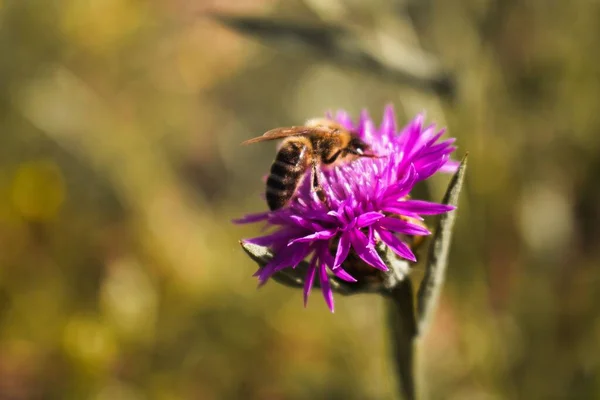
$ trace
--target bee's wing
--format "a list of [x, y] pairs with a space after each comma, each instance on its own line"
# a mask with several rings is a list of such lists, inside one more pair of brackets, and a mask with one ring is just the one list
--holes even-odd
[[294, 127], [288, 127], [276, 128], [268, 131], [261, 136], [244, 141], [242, 144], [246, 145], [264, 141], [280, 139], [287, 137], [294, 136], [306, 136], [321, 133], [329, 132], [331, 128], [320, 127], [292, 126]]

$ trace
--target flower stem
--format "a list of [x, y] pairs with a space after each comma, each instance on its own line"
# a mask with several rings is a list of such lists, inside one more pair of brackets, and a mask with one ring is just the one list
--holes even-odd
[[392, 357], [394, 360], [399, 391], [404, 399], [408, 400], [412, 400], [416, 399], [416, 395], [414, 375], [414, 340], [417, 334], [415, 317], [413, 303], [413, 290], [410, 280], [406, 279], [397, 284], [389, 293], [388, 310], [388, 321], [390, 333]]

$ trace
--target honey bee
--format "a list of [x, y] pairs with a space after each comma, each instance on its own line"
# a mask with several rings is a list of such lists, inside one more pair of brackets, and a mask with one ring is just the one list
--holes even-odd
[[369, 153], [370, 146], [353, 133], [339, 124], [327, 119], [311, 119], [303, 126], [282, 127], [273, 129], [256, 138], [250, 139], [241, 144], [246, 145], [269, 140], [284, 139], [273, 162], [266, 184], [266, 200], [271, 211], [282, 208], [292, 199], [305, 176], [307, 169], [311, 168], [310, 180], [312, 190], [322, 195], [322, 189], [318, 180], [318, 169], [320, 165], [331, 165], [336, 162], [345, 161], [362, 157], [378, 157]]

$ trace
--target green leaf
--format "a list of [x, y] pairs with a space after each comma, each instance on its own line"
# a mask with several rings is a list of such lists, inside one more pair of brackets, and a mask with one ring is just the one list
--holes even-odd
[[[432, 241], [429, 247], [428, 257], [423, 280], [420, 285], [417, 296], [418, 322], [418, 332], [421, 336], [425, 333], [436, 307], [444, 280], [448, 262], [449, 250], [451, 242], [453, 229], [457, 211], [456, 209], [440, 216]], [[465, 155], [457, 171], [450, 182], [442, 203], [452, 205], [457, 207], [460, 193], [463, 185], [467, 164], [467, 155]]]

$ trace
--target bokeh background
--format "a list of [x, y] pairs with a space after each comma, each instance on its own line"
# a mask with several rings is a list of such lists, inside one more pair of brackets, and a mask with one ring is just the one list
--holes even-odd
[[[317, 292], [304, 310], [300, 293], [271, 283], [257, 292], [253, 264], [242, 253], [237, 240], [258, 234], [259, 226], [232, 226], [230, 219], [264, 209], [261, 178], [273, 158], [273, 146], [240, 147], [238, 143], [276, 126], [298, 124], [329, 109], [345, 108], [356, 115], [365, 107], [379, 121], [384, 104], [394, 103], [402, 124], [420, 110], [458, 139], [458, 157], [469, 151], [468, 181], [461, 202], [446, 284], [431, 332], [419, 342], [423, 387], [432, 399], [600, 399], [600, 132], [600, 5], [599, 1], [469, 0], [304, 0], [193, 0], [0, 0], [0, 400], [48, 399], [395, 399], [396, 395], [382, 301], [376, 297], [336, 298], [336, 314], [330, 314]], [[234, 30], [206, 14], [216, 11], [351, 31], [355, 38], [323, 53], [320, 40], [274, 43]], [[449, 178], [441, 175], [420, 191], [439, 201]], [[355, 63], [357, 42], [386, 66]], [[415, 78], [400, 79], [406, 61]]]

